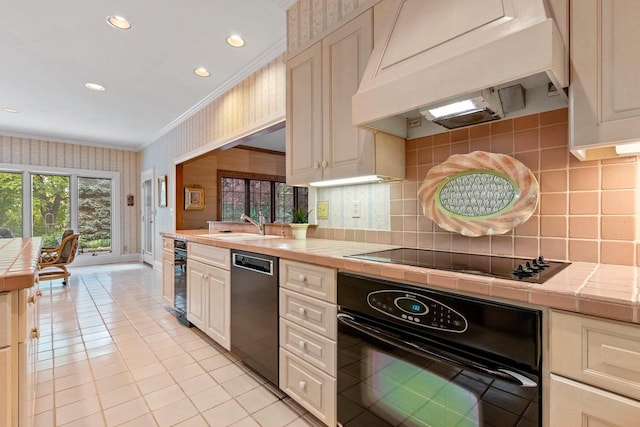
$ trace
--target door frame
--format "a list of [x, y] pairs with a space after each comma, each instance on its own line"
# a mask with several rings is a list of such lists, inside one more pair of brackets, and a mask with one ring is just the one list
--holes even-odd
[[[153, 167], [142, 171], [141, 176], [140, 208], [141, 230], [141, 243], [142, 261], [153, 266], [154, 265], [155, 251], [155, 219], [156, 211], [155, 207], [156, 199], [154, 188], [155, 188], [155, 172]], [[146, 198], [145, 189], [145, 182], [149, 180], [151, 181], [150, 190], [150, 195], [151, 202], [149, 218], [145, 218], [145, 202]], [[150, 221], [150, 236], [146, 236], [146, 219]], [[150, 252], [147, 252], [145, 243], [148, 238], [151, 238], [150, 248], [151, 248]]]

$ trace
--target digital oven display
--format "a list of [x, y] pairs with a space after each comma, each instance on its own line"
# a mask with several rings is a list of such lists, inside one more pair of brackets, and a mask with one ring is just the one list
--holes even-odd
[[423, 314], [427, 312], [427, 308], [424, 304], [417, 300], [404, 297], [406, 298], [398, 298], [396, 301], [396, 305], [402, 310], [409, 313], [416, 314]]

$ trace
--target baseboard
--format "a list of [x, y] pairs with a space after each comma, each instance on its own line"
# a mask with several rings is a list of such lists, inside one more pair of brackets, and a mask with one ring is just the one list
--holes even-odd
[[96, 256], [85, 255], [77, 255], [75, 259], [72, 264], [74, 266], [84, 266], [91, 265], [108, 264], [130, 262], [141, 262], [142, 258], [141, 254], [127, 254], [121, 255], [105, 254], [101, 254]]

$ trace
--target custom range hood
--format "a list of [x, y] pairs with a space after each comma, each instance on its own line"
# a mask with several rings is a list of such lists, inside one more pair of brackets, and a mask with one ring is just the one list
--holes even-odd
[[[383, 0], [374, 8], [375, 24], [374, 49], [357, 92], [352, 99], [352, 120], [354, 125], [381, 130], [407, 138], [407, 118], [424, 117], [450, 129], [502, 118], [507, 113], [524, 107], [526, 93], [528, 103], [547, 97], [547, 88], [552, 88], [566, 106], [566, 96], [562, 88], [568, 87], [568, 58], [564, 40], [566, 34], [567, 0]], [[543, 88], [545, 96], [528, 95], [532, 85]], [[561, 107], [543, 105], [533, 108], [539, 111]], [[455, 106], [464, 107], [462, 112], [450, 110]]]

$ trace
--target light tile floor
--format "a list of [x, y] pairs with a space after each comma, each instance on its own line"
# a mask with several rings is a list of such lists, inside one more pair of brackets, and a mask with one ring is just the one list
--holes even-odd
[[182, 326], [162, 304], [160, 273], [143, 264], [115, 264], [111, 265], [71, 268], [70, 284], [63, 287], [60, 280], [39, 283], [42, 294], [39, 303], [40, 337], [38, 343], [36, 418], [36, 427], [167, 426], [304, 427], [322, 424], [288, 397], [283, 397], [260, 377], [248, 370], [230, 354], [195, 329]]

